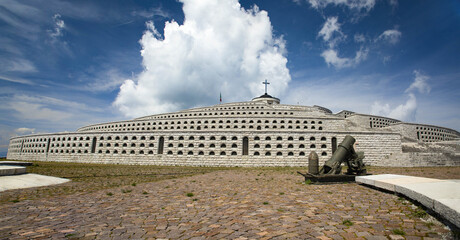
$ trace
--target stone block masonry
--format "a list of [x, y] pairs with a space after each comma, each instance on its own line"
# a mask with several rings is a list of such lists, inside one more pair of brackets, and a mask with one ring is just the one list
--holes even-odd
[[[321, 165], [332, 155], [333, 144], [338, 145], [348, 133], [321, 132], [321, 134], [313, 132], [293, 132], [289, 134], [281, 132], [245, 133], [188, 133], [160, 133], [159, 135], [150, 133], [122, 133], [118, 132], [101, 134], [73, 133], [43, 136], [34, 144], [27, 144], [21, 148], [25, 152], [8, 152], [8, 158], [12, 159], [32, 161], [54, 161], [145, 165], [210, 166], [245, 166], [249, 167], [262, 166], [307, 166], [307, 159], [310, 151], [316, 151], [319, 156]], [[351, 133], [357, 140], [356, 150], [366, 152], [365, 163], [372, 165], [380, 165], [381, 160], [393, 155], [401, 153], [400, 135], [396, 134], [380, 134], [361, 132], [355, 132]], [[247, 155], [243, 155], [244, 151], [244, 141], [247, 137]], [[161, 137], [163, 142], [161, 152], [160, 141]], [[93, 144], [94, 137], [96, 140]]]
[[[357, 140], [355, 150], [365, 152], [364, 162], [369, 165], [384, 166], [411, 166], [442, 165], [444, 161], [415, 161], [402, 154], [402, 137], [416, 137], [411, 131], [420, 130], [422, 126], [408, 127], [391, 127], [393, 123], [401, 125], [397, 120], [374, 116], [354, 114], [333, 114], [327, 108], [279, 104], [279, 100], [264, 95], [250, 102], [231, 103], [142, 117], [131, 120], [97, 124], [81, 127], [75, 132], [32, 135], [11, 138], [6, 158], [10, 159], [32, 161], [55, 161], [97, 163], [173, 165], [192, 166], [306, 166], [309, 153], [314, 150], [318, 155], [320, 164], [328, 160], [346, 135], [351, 135]], [[449, 130], [449, 141], [454, 136], [460, 136], [455, 130]], [[376, 128], [377, 122], [372, 125], [369, 119], [378, 119], [380, 126]]]

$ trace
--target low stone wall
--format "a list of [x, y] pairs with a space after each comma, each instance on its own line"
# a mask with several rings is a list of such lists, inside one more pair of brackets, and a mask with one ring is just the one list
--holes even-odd
[[382, 160], [382, 164], [376, 165], [379, 166], [405, 167], [420, 167], [443, 166], [460, 166], [460, 154], [442, 153], [435, 153], [413, 152], [403, 153], [399, 155], [392, 155], [387, 158]]

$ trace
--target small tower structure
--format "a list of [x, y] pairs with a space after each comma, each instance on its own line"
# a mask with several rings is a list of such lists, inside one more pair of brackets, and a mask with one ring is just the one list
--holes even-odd
[[252, 99], [252, 101], [260, 102], [264, 102], [268, 104], [280, 104], [280, 99], [275, 97], [273, 97], [267, 93], [267, 87], [270, 83], [266, 80], [265, 81], [261, 83], [265, 85], [265, 94], [262, 95], [258, 97]]

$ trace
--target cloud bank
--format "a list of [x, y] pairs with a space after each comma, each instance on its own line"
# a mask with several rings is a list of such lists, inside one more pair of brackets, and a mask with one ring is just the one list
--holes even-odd
[[152, 22], [147, 22], [147, 29], [140, 40], [144, 70], [134, 79], [129, 79], [124, 82], [116, 99], [113, 104], [126, 116], [134, 117], [144, 115], [172, 111], [191, 107], [218, 103], [220, 91], [225, 102], [246, 100], [264, 93], [264, 87], [261, 82], [266, 79], [271, 83], [269, 93], [276, 96], [282, 96], [286, 89], [291, 79], [289, 71], [286, 66], [287, 60], [285, 56], [285, 43], [282, 37], [275, 37], [272, 28], [267, 12], [259, 10], [256, 6], [247, 10], [241, 7], [237, 0], [222, 1], [202, 0], [181, 0], [185, 17], [184, 23], [181, 25], [174, 21], [166, 22], [163, 36], [159, 33]]

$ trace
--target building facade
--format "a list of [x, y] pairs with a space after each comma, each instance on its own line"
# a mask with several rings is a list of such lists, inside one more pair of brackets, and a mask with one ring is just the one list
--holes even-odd
[[[449, 128], [403, 122], [399, 120], [344, 111], [334, 114], [327, 108], [316, 106], [285, 105], [277, 98], [265, 94], [250, 101], [221, 104], [208, 107], [196, 108], [170, 113], [152, 115], [125, 121], [102, 123], [82, 127], [73, 132], [42, 134], [14, 137], [10, 141], [7, 158], [21, 160], [53, 161], [99, 163], [206, 166], [307, 166], [309, 152], [314, 151], [318, 154], [321, 164], [329, 158], [346, 135], [352, 135], [357, 141], [355, 150], [365, 152], [365, 162], [370, 165], [397, 166], [460, 165], [458, 150], [460, 133]], [[404, 150], [405, 141], [411, 144], [430, 144], [447, 143], [446, 152], [439, 152], [449, 159], [438, 161], [419, 161], [415, 155], [411, 157]]]

